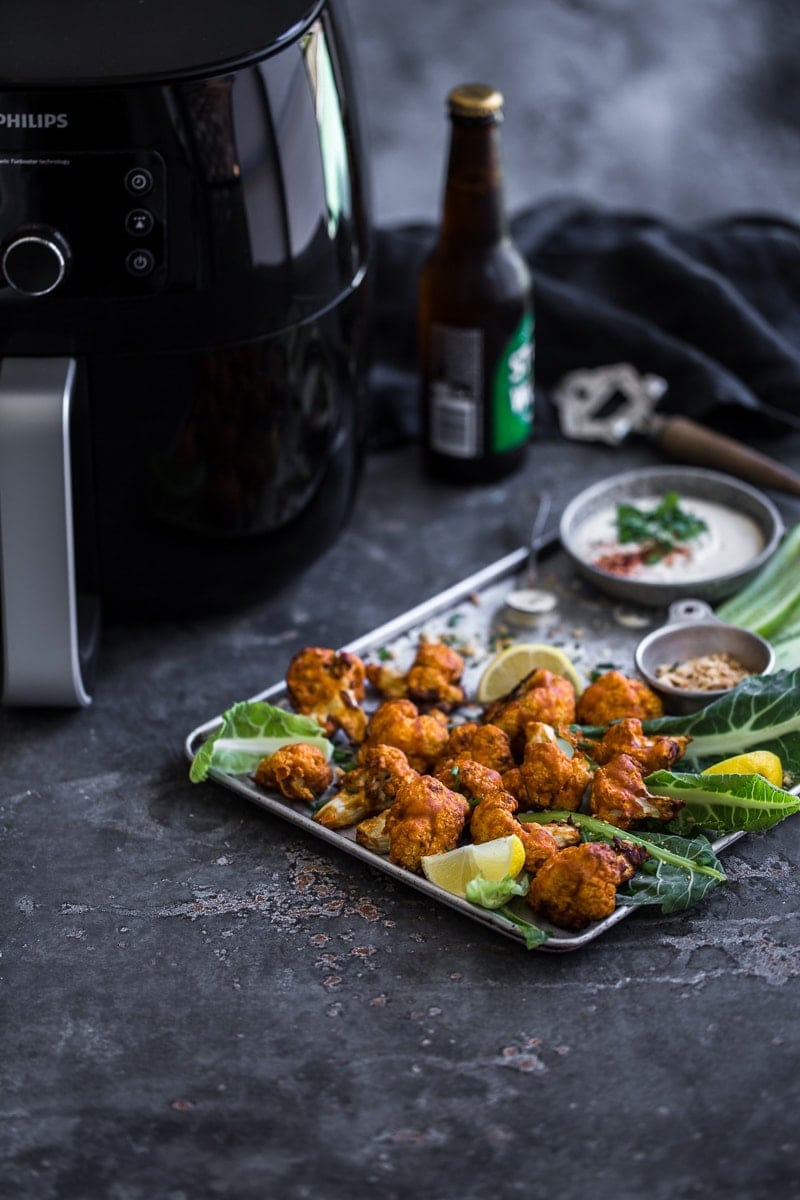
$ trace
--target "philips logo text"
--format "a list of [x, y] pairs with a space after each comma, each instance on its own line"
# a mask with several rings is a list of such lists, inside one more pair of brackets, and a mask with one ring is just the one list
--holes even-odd
[[11, 129], [18, 128], [29, 129], [66, 128], [68, 124], [68, 117], [66, 113], [0, 113], [0, 128]]

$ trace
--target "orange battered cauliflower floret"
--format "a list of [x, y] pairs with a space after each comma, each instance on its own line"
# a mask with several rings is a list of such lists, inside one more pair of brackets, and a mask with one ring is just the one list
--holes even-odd
[[628, 755], [622, 754], [616, 756], [603, 766], [597, 768], [593, 777], [589, 803], [590, 810], [593, 815], [622, 829], [631, 829], [643, 821], [652, 820], [667, 822], [673, 819], [684, 806], [684, 800], [648, 794], [640, 764]]
[[363, 662], [357, 655], [344, 651], [340, 652], [320, 647], [306, 647], [293, 657], [287, 670], [286, 681], [289, 699], [296, 712], [313, 717], [329, 735], [340, 729], [356, 744], [363, 740], [368, 718], [360, 706], [364, 699], [366, 674]]
[[574, 931], [580, 931], [593, 921], [609, 916], [615, 910], [617, 889], [628, 879], [648, 856], [645, 849], [620, 840], [611, 845], [590, 842], [568, 847], [549, 859], [541, 868], [532, 881], [526, 899], [533, 910], [557, 926]]
[[422, 714], [411, 700], [402, 698], [384, 702], [376, 709], [369, 722], [362, 753], [369, 747], [382, 744], [397, 747], [405, 753], [410, 764], [416, 771], [427, 771], [440, 755], [448, 737], [448, 723], [445, 714], [437, 710]]
[[525, 739], [525, 727], [532, 722], [544, 722], [552, 726], [569, 725], [576, 720], [576, 695], [574, 686], [569, 680], [544, 668], [537, 668], [522, 680], [509, 694], [490, 705], [484, 715], [485, 722], [498, 726], [508, 735], [514, 752], [520, 752]]
[[626, 676], [617, 669], [603, 674], [583, 691], [577, 702], [575, 718], [581, 725], [604, 726], [620, 718], [635, 717], [644, 720], [663, 716], [663, 705], [659, 696], [640, 680]]
[[578, 810], [592, 778], [592, 769], [585, 755], [576, 749], [570, 754], [560, 745], [552, 728], [542, 723], [528, 726], [523, 761], [518, 771], [514, 793], [525, 807], [542, 810], [557, 809]]
[[[518, 805], [514, 796], [502, 789], [490, 793], [473, 808], [470, 823], [470, 833], [474, 843], [482, 843], [515, 834], [521, 838], [525, 851], [525, 869], [534, 875], [548, 859], [560, 851], [560, 844], [553, 830], [535, 822], [520, 822], [515, 815]], [[575, 829], [569, 832], [569, 840], [577, 839], [579, 831]], [[558, 829], [567, 830], [567, 826], [559, 825]]]
[[436, 764], [436, 774], [452, 759], [467, 757], [478, 763], [501, 773], [514, 767], [514, 761], [508, 735], [498, 727], [489, 723], [481, 724], [469, 721], [452, 728], [439, 760]]
[[467, 754], [446, 761], [442, 760], [442, 765], [436, 769], [435, 774], [445, 785], [465, 796], [472, 806], [492, 793], [503, 790], [502, 778], [499, 772], [473, 760]]
[[317, 747], [301, 743], [293, 743], [281, 747], [260, 761], [254, 774], [255, 781], [262, 786], [277, 788], [284, 797], [310, 803], [325, 792], [333, 781], [334, 773], [322, 751]]
[[684, 755], [691, 738], [687, 736], [670, 737], [661, 735], [653, 736], [644, 735], [640, 718], [631, 717], [617, 721], [609, 727], [600, 741], [584, 743], [594, 761], [601, 765], [608, 762], [617, 755], [623, 753], [636, 760], [645, 775], [661, 769], [669, 769]]
[[460, 684], [465, 665], [462, 656], [442, 642], [422, 640], [411, 668], [404, 674], [382, 664], [368, 664], [366, 668], [368, 678], [381, 695], [387, 698], [408, 698], [421, 707], [433, 706], [448, 711], [465, 701], [465, 693]]
[[339, 790], [315, 815], [315, 820], [327, 828], [344, 828], [362, 821], [386, 808], [393, 802], [400, 784], [407, 779], [415, 777], [417, 773], [409, 764], [403, 751], [395, 747], [383, 745], [362, 748], [360, 759], [361, 764], [343, 775]]
[[420, 869], [423, 856], [440, 853], [455, 848], [465, 825], [469, 811], [469, 804], [462, 796], [446, 787], [441, 781], [427, 775], [421, 775], [402, 784], [392, 805], [387, 811], [385, 828], [389, 841], [389, 854], [391, 861], [417, 873]]

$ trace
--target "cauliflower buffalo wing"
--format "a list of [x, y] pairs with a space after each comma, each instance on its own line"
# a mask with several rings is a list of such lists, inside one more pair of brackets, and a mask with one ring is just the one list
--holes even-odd
[[343, 775], [339, 792], [318, 810], [313, 819], [327, 828], [345, 828], [385, 809], [392, 803], [402, 782], [416, 776], [417, 772], [410, 766], [403, 751], [395, 747], [383, 745], [363, 748], [360, 765]]
[[472, 811], [470, 822], [470, 833], [474, 843], [482, 843], [513, 834], [519, 836], [525, 849], [525, 869], [534, 875], [548, 859], [559, 852], [563, 843], [558, 839], [577, 840], [579, 833], [562, 823], [549, 827], [533, 822], [520, 822], [515, 815], [518, 805], [516, 798], [505, 790], [500, 789], [491, 792], [478, 802]]
[[471, 721], [453, 727], [441, 755], [436, 764], [436, 774], [446, 767], [447, 763], [457, 758], [467, 757], [480, 764], [502, 773], [515, 766], [508, 735], [498, 727], [489, 723], [481, 724]]
[[437, 764], [435, 776], [453, 790], [465, 796], [472, 806], [490, 794], [503, 790], [503, 781], [499, 772], [476, 761], [466, 754], [455, 758], [441, 761], [441, 765]]
[[524, 743], [526, 726], [532, 722], [544, 722], [552, 726], [569, 725], [575, 721], [576, 709], [576, 696], [573, 684], [567, 679], [544, 668], [537, 668], [527, 676], [506, 696], [499, 699], [489, 706], [484, 715], [485, 722], [497, 726], [507, 734], [514, 751], [519, 751]]
[[357, 655], [344, 651], [340, 652], [320, 647], [307, 647], [294, 656], [289, 665], [286, 678], [288, 696], [295, 711], [314, 718], [329, 735], [340, 729], [355, 743], [362, 742], [366, 729], [367, 717], [360, 705], [364, 699], [366, 674], [363, 662]]
[[393, 804], [387, 811], [385, 828], [389, 843], [389, 858], [395, 863], [415, 872], [420, 870], [422, 857], [453, 849], [457, 845], [469, 813], [469, 804], [463, 797], [432, 776], [421, 775], [402, 783]]
[[434, 706], [447, 712], [464, 701], [465, 693], [460, 684], [464, 669], [464, 660], [455, 650], [441, 642], [422, 640], [419, 645], [412, 667], [404, 674], [382, 664], [368, 664], [366, 668], [367, 676], [378, 692], [385, 698], [408, 698], [421, 707]]
[[260, 761], [254, 774], [256, 782], [264, 786], [277, 788], [284, 797], [310, 803], [323, 794], [333, 781], [334, 773], [321, 749], [310, 745], [297, 743], [283, 746]]
[[632, 829], [642, 821], [653, 820], [667, 822], [673, 819], [684, 805], [682, 800], [648, 794], [640, 764], [627, 754], [619, 754], [594, 772], [589, 803], [590, 810], [593, 815], [622, 829]]
[[416, 705], [409, 699], [402, 698], [385, 701], [376, 709], [369, 722], [362, 753], [369, 747], [379, 745], [394, 746], [404, 751], [411, 766], [419, 772], [427, 771], [440, 756], [448, 738], [448, 724], [446, 715], [437, 709], [421, 715]]
[[559, 744], [553, 728], [543, 723], [535, 723], [528, 726], [523, 762], [518, 770], [518, 776], [513, 777], [515, 784], [514, 793], [527, 807], [537, 809], [564, 809], [575, 811], [579, 808], [592, 777], [591, 767], [585, 755], [576, 748], [570, 756]]
[[602, 843], [584, 843], [566, 848], [547, 860], [532, 880], [526, 899], [533, 910], [561, 928], [579, 931], [595, 920], [601, 920], [615, 910], [617, 890], [622, 883], [631, 878], [635, 871], [648, 856], [644, 848], [617, 839], [613, 845]]
[[645, 775], [660, 769], [668, 769], [683, 756], [691, 739], [687, 736], [673, 737], [644, 735], [640, 718], [631, 717], [619, 720], [608, 728], [600, 741], [587, 743], [594, 761], [601, 765], [607, 763], [615, 756], [624, 753], [639, 763]]
[[636, 717], [642, 720], [663, 716], [663, 705], [661, 699], [642, 681], [626, 676], [622, 672], [615, 670], [604, 673], [583, 691], [577, 702], [575, 719], [582, 725], [604, 726], [620, 718]]

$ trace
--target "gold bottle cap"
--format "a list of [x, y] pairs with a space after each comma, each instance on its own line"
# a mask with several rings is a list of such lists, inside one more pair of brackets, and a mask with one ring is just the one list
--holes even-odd
[[499, 112], [503, 105], [503, 96], [497, 89], [485, 84], [474, 83], [461, 85], [451, 91], [448, 98], [449, 108], [452, 114], [469, 118], [486, 118]]

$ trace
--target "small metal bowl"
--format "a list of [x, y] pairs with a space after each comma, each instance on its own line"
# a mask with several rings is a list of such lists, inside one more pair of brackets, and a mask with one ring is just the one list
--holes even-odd
[[703, 601], [692, 598], [673, 603], [669, 608], [668, 623], [643, 637], [635, 648], [634, 659], [637, 669], [649, 686], [660, 695], [668, 712], [675, 714], [684, 714], [696, 711], [724, 695], [730, 688], [694, 690], [677, 687], [664, 681], [657, 672], [665, 664], [680, 663], [698, 656], [728, 653], [752, 674], [767, 674], [774, 668], [775, 653], [767, 641], [753, 632], [721, 621]]
[[[718, 602], [744, 586], [765, 564], [777, 548], [784, 533], [784, 524], [777, 508], [768, 497], [757, 489], [725, 474], [701, 468], [658, 466], [629, 471], [594, 484], [580, 493], [565, 508], [560, 521], [560, 538], [565, 551], [581, 574], [599, 590], [629, 603], [645, 606], [666, 606], [688, 595], [696, 596], [711, 602]], [[683, 499], [692, 497], [716, 502], [748, 516], [755, 521], [761, 531], [763, 542], [761, 550], [738, 569], [698, 581], [653, 582], [618, 576], [598, 568], [580, 554], [577, 538], [585, 522], [599, 510], [615, 504], [640, 500], [649, 496], [664, 495], [675, 490]]]

